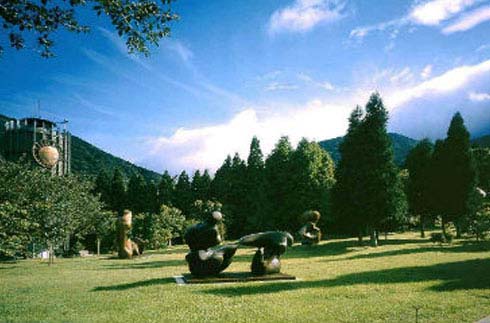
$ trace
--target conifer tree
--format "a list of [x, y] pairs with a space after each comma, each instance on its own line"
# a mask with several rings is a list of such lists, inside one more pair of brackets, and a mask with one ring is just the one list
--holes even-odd
[[95, 180], [94, 193], [99, 194], [100, 194], [100, 201], [104, 203], [105, 207], [108, 208], [110, 207], [111, 199], [110, 200], [111, 194], [111, 178], [109, 174], [106, 170], [101, 170], [103, 171], [100, 171]]
[[293, 149], [288, 137], [281, 137], [273, 150], [265, 162], [265, 175], [267, 199], [270, 206], [270, 215], [266, 224], [267, 229], [285, 229], [291, 221], [288, 217], [290, 214], [289, 205], [291, 201], [292, 191], [294, 188], [292, 184], [291, 173], [291, 158], [293, 153]]
[[131, 177], [128, 183], [127, 194], [127, 199], [129, 209], [136, 214], [147, 211], [148, 206], [147, 205], [147, 185], [144, 178], [140, 174], [135, 173]]
[[240, 157], [238, 153], [236, 153], [232, 160], [230, 172], [230, 186], [227, 195], [227, 203], [223, 203], [223, 213], [226, 215], [225, 222], [228, 228], [228, 236], [231, 238], [238, 238], [246, 233], [245, 228], [247, 218], [250, 214], [250, 211], [248, 203], [249, 199], [247, 195], [247, 167], [245, 162]]
[[159, 205], [163, 205], [172, 206], [174, 202], [175, 196], [175, 184], [174, 180], [170, 175], [166, 169], [158, 185], [158, 199]]
[[356, 233], [361, 244], [367, 224], [361, 203], [361, 197], [364, 193], [364, 188], [360, 180], [362, 176], [362, 164], [363, 144], [364, 144], [360, 127], [363, 117], [363, 111], [361, 107], [357, 106], [352, 112], [349, 118], [349, 126], [346, 134], [339, 148], [341, 158], [337, 166], [336, 173], [336, 182], [332, 192], [332, 209], [334, 214], [336, 229], [341, 232], [352, 233]]
[[444, 195], [445, 202], [442, 209], [443, 222], [453, 221], [456, 227], [458, 237], [460, 236], [462, 227], [469, 212], [469, 201], [475, 189], [476, 181], [476, 170], [470, 146], [470, 135], [464, 124], [464, 120], [458, 111], [452, 118], [446, 137], [441, 147], [440, 164], [441, 177], [439, 178], [440, 182], [440, 188]]
[[182, 171], [178, 178], [177, 183], [175, 187], [175, 206], [182, 211], [185, 216], [189, 216], [191, 209], [193, 201], [193, 196], [191, 187], [191, 183], [189, 177], [185, 171]]
[[127, 206], [128, 202], [127, 204], [126, 186], [124, 177], [120, 169], [116, 168], [114, 172], [111, 184], [110, 203], [111, 210], [116, 211], [120, 216], [124, 210]]
[[420, 223], [421, 237], [425, 238], [425, 227], [432, 214], [431, 201], [433, 197], [432, 192], [431, 174], [432, 170], [432, 162], [433, 146], [428, 139], [424, 139], [417, 144], [409, 153], [406, 160], [406, 164], [409, 174], [407, 196], [410, 212], [414, 215], [419, 216]]
[[310, 142], [306, 139], [302, 139], [291, 157], [291, 165], [292, 195], [290, 199], [287, 231], [296, 232], [302, 224], [299, 217], [305, 210], [317, 210], [322, 214], [320, 226], [325, 230], [325, 224], [328, 219], [329, 207], [329, 196], [330, 190], [335, 183], [334, 172], [334, 163], [330, 155], [315, 142]]
[[360, 182], [364, 187], [364, 192], [360, 197], [361, 203], [371, 239], [371, 246], [378, 246], [378, 230], [387, 222], [394, 222], [406, 216], [406, 201], [403, 189], [394, 160], [392, 144], [387, 132], [386, 127], [388, 119], [388, 113], [379, 94], [374, 92], [366, 105], [366, 114], [360, 127], [359, 131], [363, 139], [362, 150], [362, 159], [360, 160], [361, 174]]
[[247, 161], [246, 175], [247, 179], [246, 186], [247, 193], [246, 195], [248, 200], [247, 204], [249, 213], [247, 217], [246, 228], [246, 232], [262, 231], [267, 220], [267, 202], [265, 188], [265, 182], [264, 171], [265, 165], [262, 152], [260, 146], [260, 142], [257, 137], [254, 136], [251, 143], [249, 155]]

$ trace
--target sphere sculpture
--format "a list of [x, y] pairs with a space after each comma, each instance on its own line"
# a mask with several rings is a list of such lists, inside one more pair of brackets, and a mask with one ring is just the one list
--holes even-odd
[[292, 245], [294, 241], [293, 237], [288, 232], [274, 231], [267, 231], [269, 232], [264, 232], [247, 235], [238, 240], [239, 245], [253, 246], [258, 248], [253, 258], [251, 268], [252, 274], [257, 275], [263, 275], [279, 273], [281, 268], [280, 256], [286, 251], [287, 247]]
[[319, 243], [321, 239], [321, 230], [317, 226], [317, 222], [319, 221], [321, 214], [317, 211], [310, 211], [303, 212], [302, 219], [307, 223], [298, 231], [301, 241], [302, 245], [310, 245]]
[[128, 210], [124, 210], [123, 215], [118, 218], [117, 225], [118, 250], [118, 255], [120, 259], [131, 259], [135, 255], [140, 255], [140, 252], [136, 243], [129, 239], [128, 234], [132, 226], [132, 212]]
[[188, 264], [191, 274], [198, 277], [210, 276], [217, 275], [231, 264], [233, 256], [239, 246], [235, 244], [220, 246], [222, 240], [218, 228], [218, 224], [222, 219], [222, 213], [215, 211], [207, 215], [209, 216], [202, 222], [191, 226], [185, 232], [184, 238], [191, 251], [186, 256], [186, 260]]

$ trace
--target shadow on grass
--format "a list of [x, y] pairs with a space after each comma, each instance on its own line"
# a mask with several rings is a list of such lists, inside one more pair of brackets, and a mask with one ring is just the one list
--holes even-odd
[[408, 267], [356, 273], [344, 275], [338, 277], [334, 279], [330, 279], [311, 281], [306, 281], [275, 283], [247, 286], [237, 286], [222, 288], [216, 288], [203, 291], [201, 292], [215, 295], [232, 297], [237, 296], [274, 293], [276, 292], [315, 288], [326, 288], [344, 286], [350, 286], [360, 284], [383, 284], [408, 283], [430, 281], [443, 281], [431, 287], [428, 290], [439, 291], [447, 291], [471, 289], [490, 289], [490, 259], [477, 259], [466, 261], [446, 263], [430, 266]]
[[156, 261], [144, 262], [140, 262], [121, 264], [120, 263], [108, 265], [104, 265], [104, 269], [111, 269], [109, 270], [116, 269], [149, 269], [153, 268], [170, 267], [177, 266], [186, 265], [186, 263], [184, 259], [180, 260], [174, 260]]
[[[380, 252], [376, 252], [367, 254], [362, 254], [340, 259], [328, 259], [324, 261], [328, 262], [343, 261], [349, 260], [364, 259], [369, 259], [385, 257], [404, 255], [420, 253], [433, 252], [454, 253], [458, 253], [462, 252], [466, 253], [471, 252], [479, 252], [490, 251], [490, 242], [481, 242], [479, 243], [469, 242], [466, 241], [456, 245], [442, 245], [433, 244], [430, 246], [424, 247], [420, 247], [404, 249], [392, 250]], [[377, 249], [373, 249], [374, 252]]]
[[130, 283], [116, 285], [102, 286], [97, 287], [91, 290], [94, 291], [120, 291], [141, 287], [146, 287], [156, 285], [160, 285], [165, 284], [174, 283], [174, 279], [172, 278], [154, 278], [156, 279], [152, 279], [141, 281]]

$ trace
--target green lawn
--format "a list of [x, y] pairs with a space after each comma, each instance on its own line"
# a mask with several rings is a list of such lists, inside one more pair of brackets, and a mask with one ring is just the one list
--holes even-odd
[[[490, 315], [490, 244], [458, 241], [449, 246], [439, 246], [418, 238], [416, 233], [390, 236], [379, 248], [358, 247], [353, 239], [324, 241], [321, 245], [310, 247], [296, 245], [288, 250], [283, 258], [283, 272], [297, 276], [298, 281], [192, 285], [176, 285], [172, 277], [188, 271], [184, 259], [187, 248], [180, 246], [157, 252], [152, 252], [133, 260], [120, 260], [107, 258], [59, 259], [51, 267], [38, 260], [20, 261], [16, 263], [0, 263], [0, 321], [25, 322], [37, 321], [100, 322], [120, 321], [133, 322], [315, 322], [415, 322], [415, 308], [420, 307], [420, 322], [473, 322]], [[234, 261], [227, 271], [241, 271], [248, 270], [253, 252], [252, 248], [238, 251]]]

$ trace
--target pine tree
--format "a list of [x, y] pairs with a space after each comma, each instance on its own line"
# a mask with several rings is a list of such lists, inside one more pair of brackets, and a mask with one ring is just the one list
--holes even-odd
[[330, 155], [315, 142], [310, 142], [306, 139], [302, 139], [293, 153], [291, 157], [291, 177], [292, 185], [290, 202], [288, 205], [289, 213], [287, 217], [289, 220], [286, 229], [292, 232], [296, 232], [303, 224], [299, 216], [306, 210], [318, 210], [322, 215], [320, 225], [325, 232], [325, 224], [328, 219], [329, 207], [329, 196], [330, 190], [335, 183], [334, 172], [334, 163]]
[[366, 115], [360, 127], [359, 131], [363, 138], [361, 171], [361, 182], [364, 187], [364, 192], [360, 197], [369, 232], [370, 232], [372, 246], [377, 246], [378, 242], [378, 230], [387, 222], [393, 222], [406, 216], [406, 206], [403, 189], [400, 179], [398, 175], [398, 170], [394, 163], [392, 143], [387, 133], [386, 127], [388, 119], [388, 113], [379, 94], [374, 92], [371, 96], [366, 106]]
[[265, 180], [264, 174], [265, 165], [263, 155], [260, 146], [260, 142], [257, 137], [254, 136], [251, 142], [249, 155], [247, 161], [246, 175], [247, 177], [247, 186], [246, 186], [248, 202], [248, 213], [245, 231], [249, 232], [262, 231], [264, 228], [267, 221], [267, 202], [265, 188]]
[[129, 209], [135, 214], [147, 211], [147, 185], [145, 179], [139, 174], [134, 173], [131, 177], [128, 183], [127, 194], [127, 199]]
[[421, 238], [425, 238], [425, 227], [432, 214], [431, 201], [433, 197], [432, 192], [431, 174], [432, 170], [432, 162], [433, 146], [428, 139], [424, 139], [417, 144], [409, 153], [406, 160], [406, 166], [409, 173], [409, 177], [407, 197], [410, 211], [413, 215], [418, 215], [420, 219]]
[[231, 187], [232, 158], [229, 154], [224, 161], [220, 168], [218, 168], [213, 179], [211, 183], [211, 194], [210, 192], [211, 199], [222, 201], [227, 204], [229, 200], [229, 194]]
[[364, 142], [360, 129], [363, 119], [363, 110], [358, 105], [352, 112], [349, 118], [349, 126], [346, 134], [339, 148], [341, 158], [337, 166], [336, 173], [336, 182], [332, 192], [332, 208], [335, 218], [336, 230], [348, 233], [356, 233], [361, 244], [367, 224], [361, 203], [361, 197], [364, 193], [364, 188], [360, 180], [362, 176], [363, 167], [362, 164]]
[[265, 162], [265, 175], [267, 199], [270, 205], [270, 215], [266, 224], [267, 229], [283, 230], [287, 227], [291, 220], [287, 217], [290, 213], [289, 206], [291, 199], [293, 187], [291, 177], [291, 158], [293, 153], [293, 149], [288, 137], [281, 137], [273, 150]]
[[223, 203], [223, 213], [226, 215], [225, 222], [228, 228], [228, 236], [231, 238], [238, 238], [246, 233], [245, 228], [247, 217], [250, 213], [248, 202], [247, 189], [247, 167], [245, 162], [240, 157], [238, 153], [236, 153], [232, 160], [230, 172], [230, 186], [227, 195], [227, 203]]
[[442, 212], [443, 222], [453, 221], [456, 227], [458, 238], [461, 233], [461, 226], [465, 223], [465, 218], [468, 214], [469, 201], [471, 196], [475, 189], [476, 183], [476, 170], [470, 146], [470, 135], [464, 124], [464, 120], [458, 111], [452, 118], [447, 134], [447, 136], [442, 145], [440, 159], [441, 169], [440, 184], [440, 188], [444, 194], [445, 203], [443, 205]]
[[182, 171], [178, 178], [177, 183], [175, 187], [175, 206], [182, 211], [185, 216], [189, 216], [192, 206], [193, 200], [193, 196], [190, 182], [189, 177], [185, 171]]
[[158, 185], [158, 199], [159, 205], [163, 205], [172, 206], [174, 202], [175, 196], [175, 184], [174, 180], [170, 175], [166, 169]]
[[108, 208], [110, 207], [111, 199], [110, 200], [111, 194], [111, 178], [109, 174], [106, 170], [101, 170], [103, 171], [100, 171], [95, 180], [94, 193], [99, 194], [100, 194], [100, 201], [104, 203], [105, 207]]
[[206, 169], [202, 175], [197, 169], [193, 176], [191, 186], [193, 194], [193, 201], [200, 200], [205, 201], [210, 199], [210, 194], [211, 178], [208, 171]]
[[111, 184], [110, 203], [111, 210], [121, 215], [124, 209], [128, 207], [126, 191], [126, 186], [124, 177], [120, 169], [116, 168], [114, 172]]

